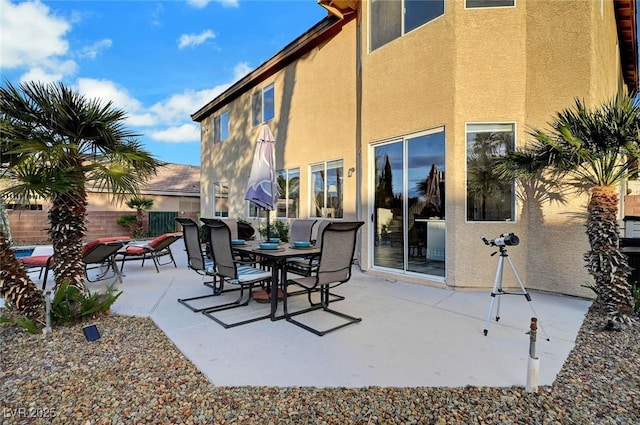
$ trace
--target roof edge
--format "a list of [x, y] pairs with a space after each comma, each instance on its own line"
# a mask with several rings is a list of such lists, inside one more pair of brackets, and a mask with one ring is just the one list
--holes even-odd
[[200, 122], [228, 103], [284, 68], [295, 60], [340, 32], [344, 25], [355, 18], [355, 14], [350, 14], [341, 19], [331, 15], [324, 18], [310, 29], [290, 43], [277, 53], [230, 87], [218, 96], [191, 115], [193, 121]]
[[635, 93], [638, 89], [638, 71], [637, 16], [637, 7], [636, 0], [614, 0], [614, 7], [618, 37], [621, 55], [621, 63], [624, 81], [630, 91]]

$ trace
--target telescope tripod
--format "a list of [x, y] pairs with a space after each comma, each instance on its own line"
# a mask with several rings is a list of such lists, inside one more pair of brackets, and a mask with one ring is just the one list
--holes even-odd
[[[494, 305], [496, 298], [502, 295], [522, 295], [526, 298], [535, 317], [538, 317], [531, 303], [531, 297], [525, 288], [508, 255], [506, 247], [504, 246], [499, 246], [499, 258], [495, 276], [494, 285], [491, 294], [491, 300], [484, 330], [484, 335], [487, 336]], [[503, 272], [505, 259], [507, 260], [516, 279], [520, 286], [521, 292], [507, 292], [502, 289], [502, 282]], [[498, 298], [496, 313], [496, 323], [500, 318], [500, 298]], [[498, 251], [491, 254], [492, 256], [498, 253]]]

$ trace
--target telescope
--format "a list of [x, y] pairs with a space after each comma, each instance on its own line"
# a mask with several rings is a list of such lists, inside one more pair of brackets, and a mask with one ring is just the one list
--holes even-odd
[[497, 238], [490, 240], [483, 236], [481, 237], [485, 245], [502, 247], [507, 246], [515, 246], [519, 245], [520, 240], [519, 240], [518, 236], [513, 233], [503, 233]]

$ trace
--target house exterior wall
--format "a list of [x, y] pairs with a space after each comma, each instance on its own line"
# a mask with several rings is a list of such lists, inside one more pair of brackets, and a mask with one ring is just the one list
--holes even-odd
[[[301, 218], [309, 217], [309, 164], [343, 158], [345, 174], [352, 166], [358, 172], [344, 179], [345, 219], [364, 219], [357, 255], [362, 268], [370, 273], [416, 283], [464, 288], [486, 288], [492, 286], [498, 258], [489, 256], [495, 249], [485, 247], [480, 236], [492, 238], [511, 231], [519, 236], [522, 244], [508, 249], [515, 268], [528, 288], [590, 297], [591, 291], [581, 286], [589, 280], [582, 257], [589, 247], [584, 230], [588, 195], [566, 192], [562, 203], [537, 202], [532, 196], [521, 196], [516, 203], [516, 220], [501, 222], [467, 221], [466, 157], [467, 153], [466, 130], [468, 123], [514, 123], [517, 147], [526, 145], [531, 127], [545, 127], [556, 112], [573, 105], [577, 97], [592, 106], [625, 90], [613, 3], [539, 0], [517, 0], [515, 7], [466, 9], [464, 0], [445, 1], [445, 14], [377, 49], [369, 51], [369, 1], [359, 2], [357, 18], [345, 24], [341, 32], [259, 84], [258, 89], [274, 82], [276, 93], [276, 118], [268, 123], [277, 140], [277, 169], [300, 167], [301, 187]], [[444, 280], [413, 273], [394, 273], [373, 267], [371, 223], [375, 186], [372, 146], [395, 138], [442, 128], [445, 135], [446, 187], [446, 267]], [[204, 217], [213, 216], [212, 183], [229, 182], [229, 216], [244, 217], [248, 209], [244, 196], [259, 127], [251, 125], [251, 96], [255, 89], [250, 89], [202, 120], [202, 175], [201, 212]], [[214, 117], [227, 109], [230, 114], [229, 140], [214, 145], [211, 137]], [[504, 272], [504, 287], [518, 286], [511, 273]]]
[[[494, 251], [484, 247], [480, 236], [495, 237], [504, 232], [515, 232], [521, 239], [521, 245], [510, 249], [510, 257], [528, 288], [590, 296], [589, 290], [581, 287], [588, 279], [582, 257], [588, 246], [583, 224], [588, 197], [574, 194], [568, 195], [565, 205], [531, 205], [533, 201], [518, 200], [516, 222], [467, 222], [466, 217], [466, 124], [470, 122], [516, 122], [516, 146], [525, 144], [530, 126], [544, 126], [554, 112], [571, 106], [576, 96], [591, 104], [598, 103], [623, 89], [613, 6], [606, 1], [601, 15], [598, 2], [540, 1], [518, 0], [515, 8], [464, 9], [464, 1], [445, 2], [445, 14], [372, 52], [363, 47], [362, 120], [362, 150], [366, 153], [371, 143], [440, 126], [444, 127], [446, 140], [446, 221], [446, 285], [458, 287], [486, 287], [492, 285], [497, 261], [488, 256]], [[363, 2], [360, 12], [363, 41], [368, 38], [368, 2]], [[364, 182], [370, 181], [373, 171], [369, 156], [363, 155]], [[362, 265], [371, 268], [369, 243], [362, 244]], [[361, 196], [364, 205], [371, 203], [373, 186], [369, 183]], [[518, 285], [507, 271], [504, 276], [504, 286]], [[368, 227], [363, 227], [363, 240], [369, 240]], [[406, 280], [420, 281], [414, 276], [405, 276]]]
[[[251, 105], [253, 92], [274, 83], [275, 97], [275, 117], [267, 122], [276, 140], [276, 164], [278, 169], [300, 168], [300, 217], [309, 217], [309, 199], [310, 183], [309, 166], [314, 163], [342, 159], [344, 164], [344, 170], [355, 166], [355, 58], [355, 25], [348, 24], [330, 41], [315, 48], [268, 79], [202, 121], [201, 176], [201, 212], [203, 217], [214, 217], [213, 183], [229, 183], [229, 217], [248, 219], [257, 227], [259, 221], [248, 217], [248, 203], [244, 199], [258, 135], [261, 125], [252, 125]], [[214, 117], [225, 111], [229, 111], [229, 139], [213, 144], [213, 127]], [[346, 219], [355, 219], [355, 179], [344, 177], [344, 207]]]

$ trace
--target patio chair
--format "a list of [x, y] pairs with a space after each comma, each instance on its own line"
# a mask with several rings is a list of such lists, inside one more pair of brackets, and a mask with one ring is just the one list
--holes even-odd
[[[187, 298], [181, 298], [177, 301], [195, 312], [200, 312], [210, 306], [200, 307], [191, 306], [191, 302], [220, 295], [223, 291], [222, 286], [217, 284], [213, 263], [211, 259], [206, 258], [201, 246], [200, 233], [200, 229], [196, 222], [189, 218], [176, 218], [175, 220], [181, 225], [184, 243], [187, 254], [187, 260], [188, 268], [202, 276], [204, 285], [212, 288], [212, 292], [204, 295]], [[212, 277], [212, 281], [204, 281], [208, 277]]]
[[[159, 273], [159, 266], [173, 263], [175, 268], [178, 268], [171, 250], [171, 245], [182, 237], [182, 233], [166, 233], [159, 236], [148, 243], [141, 246], [131, 245], [127, 246], [125, 250], [118, 253], [116, 257], [121, 257], [121, 265], [120, 270], [123, 271], [125, 261], [142, 260], [141, 267], [143, 267], [146, 259], [151, 259], [155, 266], [157, 272]], [[160, 258], [168, 255], [171, 260], [161, 263]]]
[[204, 310], [203, 314], [224, 327], [229, 328], [242, 325], [269, 318], [270, 314], [230, 323], [224, 321], [212, 314], [214, 313], [235, 308], [247, 306], [251, 299], [252, 291], [256, 284], [270, 282], [272, 278], [272, 272], [250, 266], [256, 262], [238, 261], [233, 253], [231, 231], [226, 223], [221, 220], [208, 220], [205, 225], [209, 227], [210, 239], [212, 250], [215, 274], [221, 281], [221, 287], [226, 282], [239, 287], [240, 293], [237, 299], [231, 302], [218, 305]]
[[[88, 282], [95, 282], [116, 276], [121, 281], [122, 277], [115, 260], [115, 254], [131, 239], [127, 236], [110, 237], [93, 240], [87, 243], [83, 247], [82, 260], [85, 266], [85, 276]], [[29, 270], [34, 269], [39, 269], [41, 277], [44, 270], [44, 276], [42, 284], [42, 290], [45, 290], [49, 272], [52, 268], [54, 263], [54, 255], [38, 255], [20, 258], [20, 262]], [[89, 276], [88, 271], [97, 268], [103, 268], [105, 269], [92, 280]]]
[[[342, 284], [350, 280], [352, 263], [355, 248], [357, 231], [365, 223], [361, 222], [333, 222], [325, 227], [319, 238], [322, 247], [317, 269], [314, 275], [287, 280], [284, 286], [284, 314], [287, 321], [315, 334], [321, 336], [354, 323], [361, 322], [361, 318], [354, 317], [330, 308], [330, 289]], [[322, 309], [325, 312], [341, 317], [347, 321], [325, 330], [316, 329], [297, 320], [292, 317]], [[287, 300], [288, 288], [292, 283], [307, 289], [310, 307], [293, 313], [289, 312]], [[320, 302], [313, 302], [311, 297], [313, 292], [320, 292]]]
[[[310, 276], [316, 267], [317, 269], [318, 261], [317, 257], [313, 258], [303, 258], [293, 257], [287, 263], [287, 272], [291, 272], [303, 276]], [[329, 220], [321, 220], [318, 225], [316, 240], [314, 241], [317, 248], [321, 248], [322, 244], [321, 236], [324, 228], [332, 222]], [[312, 236], [310, 233], [309, 240], [311, 240]], [[295, 241], [297, 239], [290, 239], [291, 241]]]
[[313, 228], [317, 220], [307, 219], [297, 219], [292, 221], [290, 231], [289, 240], [290, 242], [303, 241], [311, 242], [312, 238], [312, 234]]

